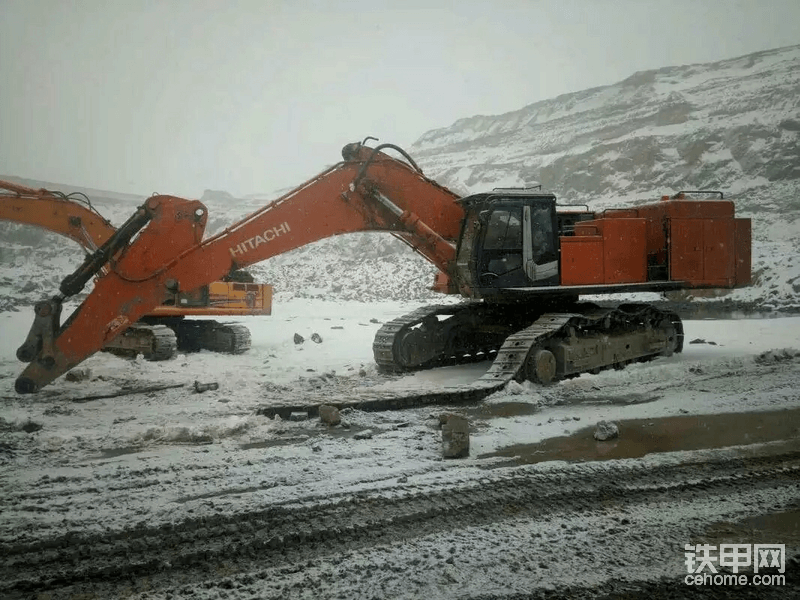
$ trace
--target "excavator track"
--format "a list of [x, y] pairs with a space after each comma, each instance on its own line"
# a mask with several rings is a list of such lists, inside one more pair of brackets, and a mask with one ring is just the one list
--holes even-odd
[[[376, 363], [384, 371], [420, 370], [444, 364], [458, 364], [495, 356], [492, 366], [473, 386], [488, 395], [512, 380], [528, 380], [545, 384], [587, 373], [596, 373], [609, 368], [619, 369], [630, 363], [649, 360], [681, 351], [683, 346], [683, 327], [678, 315], [644, 304], [623, 304], [616, 307], [602, 307], [589, 303], [573, 304], [569, 312], [545, 312], [531, 317], [522, 306], [493, 307], [476, 302], [462, 305], [440, 305], [424, 307], [384, 324], [376, 335], [373, 349]], [[456, 400], [465, 390], [452, 388], [452, 400]]]
[[504, 384], [518, 376], [522, 371], [526, 360], [534, 347], [552, 338], [573, 318], [578, 315], [566, 314], [547, 313], [527, 328], [508, 337], [501, 348], [487, 373], [481, 377], [481, 381], [493, 381]]
[[398, 338], [406, 334], [416, 325], [420, 325], [424, 319], [431, 317], [437, 317], [448, 313], [453, 307], [445, 305], [430, 305], [418, 309], [384, 324], [375, 335], [373, 346], [374, 358], [379, 369], [388, 372], [405, 370], [411, 367], [405, 365], [403, 360], [396, 357], [395, 350]]
[[123, 357], [133, 358], [140, 354], [148, 361], [160, 361], [172, 359], [177, 353], [177, 340], [175, 332], [165, 325], [147, 325], [137, 324], [127, 329], [127, 330], [103, 349], [105, 351]]
[[121, 357], [133, 358], [141, 353], [146, 360], [153, 361], [168, 360], [175, 357], [178, 352], [194, 352], [205, 350], [218, 353], [235, 354], [243, 354], [251, 348], [251, 335], [249, 329], [243, 325], [232, 323], [222, 323], [211, 320], [200, 320], [147, 318], [146, 324], [139, 323], [131, 327], [103, 350]]
[[529, 380], [545, 384], [586, 373], [596, 373], [609, 368], [620, 369], [633, 362], [640, 362], [682, 351], [683, 343], [683, 330], [679, 316], [644, 304], [625, 304], [611, 308], [604, 308], [591, 304], [577, 305], [578, 313], [545, 313], [530, 326], [508, 338], [501, 348], [496, 359], [481, 380], [506, 382], [512, 379]]
[[251, 335], [249, 329], [245, 326], [233, 323], [220, 323], [214, 322], [208, 343], [206, 347], [209, 351], [232, 354], [241, 354], [247, 352], [251, 346]]
[[481, 302], [471, 302], [451, 305], [436, 305], [424, 307], [385, 323], [376, 334], [373, 345], [373, 354], [379, 369], [386, 372], [397, 372], [426, 369], [441, 366], [485, 360], [495, 354], [509, 334], [522, 326], [518, 314], [510, 318], [501, 309]]
[[220, 353], [233, 354], [243, 354], [251, 348], [251, 335], [249, 330], [246, 326], [234, 323], [222, 323], [211, 320], [178, 320], [169, 324], [174, 329], [177, 336], [178, 350], [185, 352], [193, 352], [204, 350]]
[[[386, 323], [377, 332], [373, 348], [376, 362], [383, 371], [403, 372], [426, 369], [444, 364], [457, 364], [495, 357], [486, 374], [470, 384], [398, 392], [391, 390], [364, 390], [357, 394], [327, 395], [324, 402], [338, 407], [365, 410], [396, 410], [435, 404], [440, 405], [477, 402], [500, 390], [510, 381], [531, 381], [545, 384], [611, 368], [620, 369], [630, 363], [647, 361], [682, 351], [684, 333], [679, 315], [644, 304], [625, 304], [608, 308], [588, 303], [572, 303], [570, 312], [544, 312], [541, 308], [520, 305], [492, 306], [478, 302], [458, 305], [440, 305], [424, 307]], [[440, 352], [410, 352], [402, 347], [408, 335], [430, 317], [436, 317], [440, 330], [426, 333], [427, 339], [439, 344]], [[315, 400], [293, 404], [262, 406], [257, 411], [261, 416], [288, 418], [294, 412], [316, 413], [320, 402]], [[406, 358], [417, 355], [427, 359], [416, 366], [409, 364]], [[411, 341], [420, 342], [426, 339], [421, 333]], [[473, 354], [462, 352], [466, 347], [473, 350]], [[454, 339], [461, 340], [457, 345], [447, 342]]]

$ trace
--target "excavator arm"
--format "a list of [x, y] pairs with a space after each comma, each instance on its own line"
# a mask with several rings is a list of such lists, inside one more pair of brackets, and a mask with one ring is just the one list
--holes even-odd
[[[361, 231], [388, 231], [402, 238], [449, 277], [455, 256], [455, 245], [464, 211], [456, 202], [458, 195], [424, 176], [408, 156], [409, 163], [391, 157], [380, 150], [397, 147], [386, 145], [370, 148], [356, 142], [343, 148], [344, 160], [215, 236], [201, 241], [208, 211], [200, 202], [165, 196], [152, 196], [124, 226], [125, 232], [109, 239], [72, 275], [63, 280], [60, 295], [36, 305], [34, 326], [18, 356], [31, 361], [14, 385], [19, 393], [35, 392], [103, 347], [171, 294], [200, 287], [236, 270], [333, 235]], [[92, 292], [61, 327], [57, 319], [64, 298], [79, 292], [87, 280], [107, 266], [108, 272], [98, 279]]]
[[0, 219], [40, 227], [65, 236], [73, 240], [89, 251], [94, 251], [115, 233], [116, 228], [96, 211], [86, 197], [80, 194], [67, 195], [43, 189], [35, 189], [6, 181], [0, 180]]

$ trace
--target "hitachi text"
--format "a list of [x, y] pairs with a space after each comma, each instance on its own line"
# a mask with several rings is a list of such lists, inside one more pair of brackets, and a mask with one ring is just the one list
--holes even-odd
[[229, 248], [230, 252], [233, 257], [239, 256], [257, 248], [260, 245], [267, 243], [280, 236], [289, 232], [290, 227], [287, 221], [277, 226], [267, 229], [261, 234], [248, 239], [234, 247]]

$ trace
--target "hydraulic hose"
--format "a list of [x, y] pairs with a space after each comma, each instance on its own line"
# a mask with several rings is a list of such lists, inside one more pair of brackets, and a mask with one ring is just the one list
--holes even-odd
[[374, 160], [378, 152], [385, 148], [390, 148], [400, 153], [419, 174], [423, 175], [423, 171], [406, 151], [397, 145], [389, 143], [384, 143], [374, 148], [371, 154], [361, 167], [353, 181], [352, 186], [356, 188], [365, 175], [367, 170]]

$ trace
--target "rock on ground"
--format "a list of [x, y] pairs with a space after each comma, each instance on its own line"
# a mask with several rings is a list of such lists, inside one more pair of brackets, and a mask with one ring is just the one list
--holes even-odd
[[87, 367], [73, 369], [66, 373], [65, 378], [67, 381], [74, 382], [85, 381], [91, 379], [91, 370]]
[[447, 415], [446, 419], [442, 425], [442, 453], [445, 458], [457, 458], [469, 456], [469, 423], [466, 418], [456, 415]]
[[594, 434], [594, 438], [599, 441], [606, 441], [612, 439], [617, 438], [619, 434], [619, 429], [616, 423], [607, 421], [599, 421], [597, 424]]
[[334, 426], [341, 423], [340, 411], [336, 407], [329, 405], [320, 405], [318, 409], [320, 420], [328, 425]]

